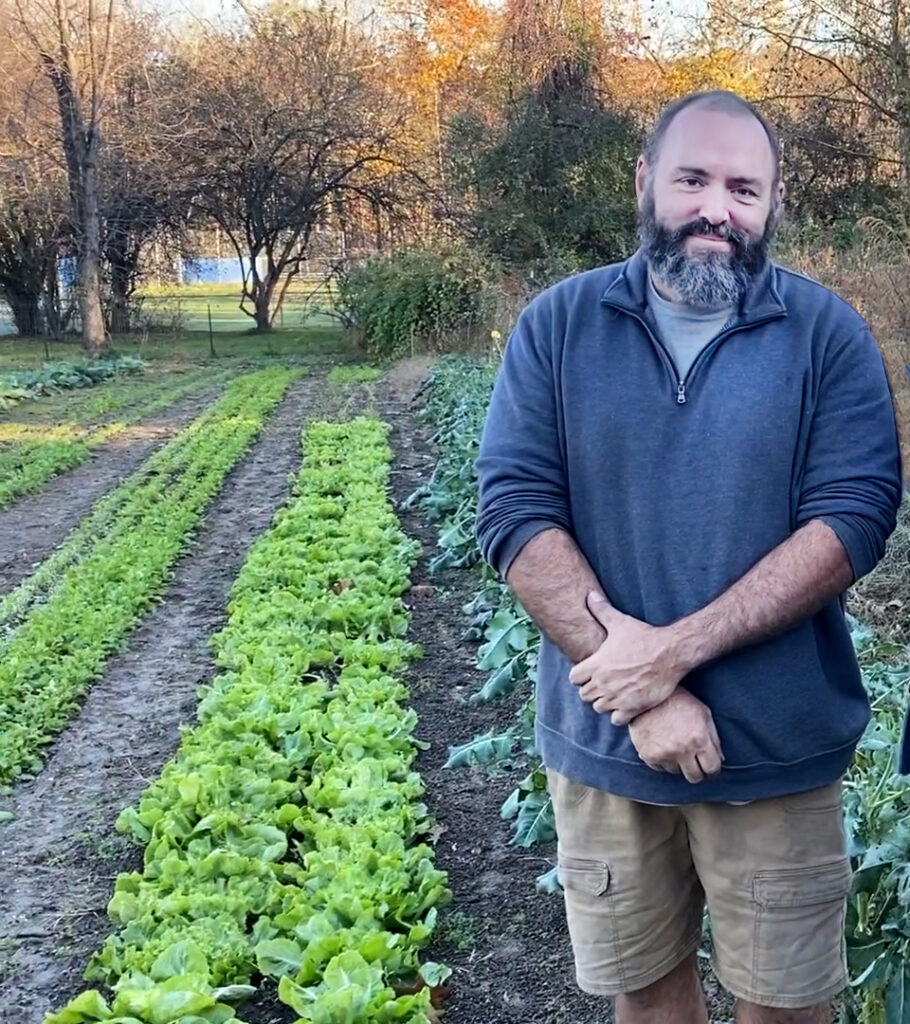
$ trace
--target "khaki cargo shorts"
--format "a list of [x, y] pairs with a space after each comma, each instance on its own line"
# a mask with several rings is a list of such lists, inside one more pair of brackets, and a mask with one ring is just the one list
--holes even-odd
[[548, 774], [558, 833], [558, 861], [579, 987], [588, 993], [611, 996], [644, 988], [661, 978], [700, 947], [705, 902], [711, 922], [714, 970], [721, 984], [734, 996], [766, 1007], [806, 1008], [833, 998], [846, 986], [844, 919], [851, 874], [844, 833], [840, 783], [800, 794], [741, 805], [705, 804], [665, 807], [639, 803], [578, 784], [551, 770]]

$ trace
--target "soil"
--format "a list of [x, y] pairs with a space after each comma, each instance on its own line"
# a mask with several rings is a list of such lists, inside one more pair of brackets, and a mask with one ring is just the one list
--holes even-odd
[[131, 426], [111, 440], [95, 448], [85, 462], [53, 478], [40, 491], [22, 497], [0, 512], [0, 593], [8, 592], [35, 569], [64, 539], [69, 532], [88, 512], [96, 501], [137, 468], [156, 449], [162, 446], [198, 415], [200, 410], [213, 399], [217, 392], [213, 389], [186, 397], [160, 413]]
[[118, 812], [137, 798], [178, 745], [178, 726], [194, 717], [197, 687], [213, 673], [208, 640], [223, 624], [228, 591], [253, 540], [267, 528], [275, 511], [287, 498], [290, 474], [300, 466], [300, 426], [319, 401], [322, 380], [314, 376], [294, 385], [272, 416], [246, 459], [235, 469], [205, 517], [191, 547], [176, 566], [174, 578], [160, 605], [132, 635], [128, 651], [109, 660], [106, 676], [89, 690], [77, 722], [58, 739], [37, 778], [16, 786], [11, 800], [0, 802], [15, 812], [15, 819], [0, 828], [0, 985], [3, 991], [3, 1024], [40, 1024], [44, 1014], [83, 990], [82, 971], [112, 927], [105, 912], [117, 872], [139, 867], [141, 854], [113, 829]]

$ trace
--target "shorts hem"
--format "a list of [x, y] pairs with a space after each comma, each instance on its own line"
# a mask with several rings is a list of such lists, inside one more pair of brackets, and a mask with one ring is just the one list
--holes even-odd
[[586, 980], [576, 973], [576, 983], [583, 992], [591, 995], [613, 997], [641, 990], [658, 981], [665, 976], [699, 948], [702, 938], [700, 932], [686, 944], [680, 952], [672, 954], [648, 971], [630, 978], [625, 976], [617, 983], [600, 983]]
[[724, 979], [712, 957], [712, 967], [719, 983], [728, 992], [736, 998], [759, 1006], [775, 1009], [806, 1009], [832, 1000], [842, 993], [849, 983], [846, 974], [837, 984], [829, 986], [815, 994], [789, 997], [785, 995], [764, 993], [730, 984]]

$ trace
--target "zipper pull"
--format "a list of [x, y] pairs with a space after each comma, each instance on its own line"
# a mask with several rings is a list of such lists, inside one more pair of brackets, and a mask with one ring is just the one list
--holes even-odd
[[677, 387], [677, 402], [679, 405], [686, 404], [686, 398], [685, 385], [684, 381], [680, 380]]

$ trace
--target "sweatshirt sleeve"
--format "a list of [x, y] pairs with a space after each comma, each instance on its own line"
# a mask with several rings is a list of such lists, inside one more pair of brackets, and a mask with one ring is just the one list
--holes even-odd
[[477, 459], [479, 498], [476, 531], [483, 557], [504, 576], [516, 555], [536, 534], [555, 526], [571, 532], [565, 469], [558, 427], [556, 381], [552, 359], [552, 337], [543, 303], [538, 299], [524, 310], [508, 342], [502, 366], [493, 393]]
[[818, 399], [810, 430], [797, 516], [797, 526], [819, 518], [831, 527], [845, 547], [856, 580], [870, 571], [883, 556], [886, 540], [894, 528], [901, 500], [902, 482], [901, 458], [892, 398], [881, 354], [871, 332], [865, 327], [837, 347], [829, 348], [820, 382]]

